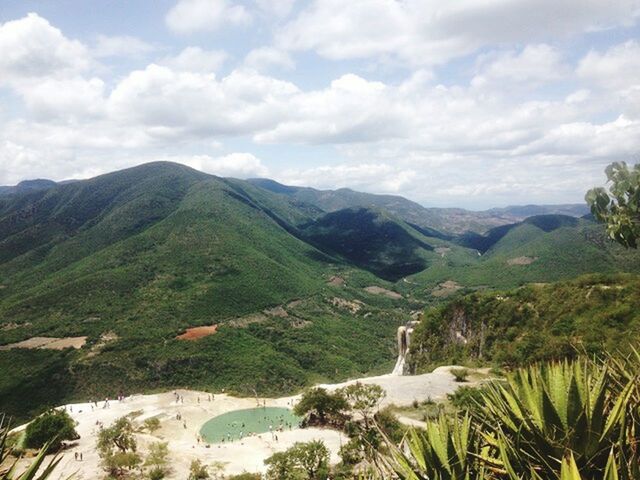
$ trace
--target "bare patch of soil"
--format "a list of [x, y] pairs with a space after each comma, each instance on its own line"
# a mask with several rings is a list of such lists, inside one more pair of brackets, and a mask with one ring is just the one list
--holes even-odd
[[288, 313], [282, 306], [278, 306], [273, 308], [264, 310], [263, 313], [264, 313], [269, 316], [273, 317], [284, 318], [288, 317]]
[[29, 322], [20, 324], [12, 322], [10, 322], [5, 324], [0, 327], [0, 330], [5, 331], [7, 331], [17, 329], [23, 327], [29, 326], [32, 324]]
[[92, 357], [96, 355], [101, 351], [103, 347], [109, 343], [116, 341], [119, 337], [116, 333], [112, 331], [108, 331], [101, 334], [99, 341], [92, 346], [90, 351], [87, 355], [87, 357]]
[[451, 295], [462, 288], [456, 281], [448, 280], [442, 283], [441, 283], [435, 288], [431, 291], [431, 295], [437, 297], [446, 297]]
[[521, 256], [522, 257], [518, 257], [507, 260], [507, 264], [512, 266], [515, 265], [528, 265], [532, 263], [537, 260], [537, 257], [533, 257]]
[[235, 328], [243, 328], [251, 324], [262, 323], [268, 320], [267, 316], [261, 313], [247, 315], [231, 320], [225, 323], [225, 325]]
[[35, 337], [19, 342], [2, 346], [0, 346], [0, 350], [10, 350], [15, 348], [34, 349], [45, 349], [62, 350], [68, 348], [80, 349], [85, 345], [87, 337], [83, 336], [81, 337], [66, 337], [62, 338], [50, 337]]
[[217, 330], [217, 325], [210, 326], [203, 326], [188, 328], [186, 332], [176, 337], [177, 339], [181, 340], [194, 341], [207, 336], [215, 334]]
[[371, 286], [364, 288], [366, 292], [377, 295], [382, 295], [392, 299], [399, 299], [403, 298], [401, 294], [378, 286]]
[[333, 306], [344, 309], [349, 310], [353, 314], [355, 314], [361, 310], [365, 303], [357, 300], [351, 301], [341, 298], [337, 297], [333, 297], [330, 301]]
[[342, 286], [346, 283], [345, 282], [344, 278], [337, 276], [333, 276], [328, 280], [327, 285], [336, 286]]

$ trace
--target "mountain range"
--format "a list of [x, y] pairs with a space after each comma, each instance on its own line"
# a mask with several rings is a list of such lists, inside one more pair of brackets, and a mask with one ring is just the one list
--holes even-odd
[[[65, 399], [113, 396], [122, 391], [183, 387], [268, 394], [292, 391], [316, 381], [333, 380], [389, 369], [395, 355], [394, 329], [411, 319], [413, 313], [460, 292], [517, 286], [531, 282], [548, 282], [595, 272], [638, 271], [640, 256], [610, 243], [602, 226], [585, 217], [586, 207], [576, 205], [511, 207], [480, 212], [427, 208], [398, 196], [365, 194], [346, 189], [327, 191], [283, 185], [268, 179], [241, 180], [216, 177], [173, 163], [155, 162], [85, 180], [57, 183], [42, 180], [0, 189], [0, 369], [8, 373], [0, 378], [0, 400], [8, 413], [22, 417]], [[49, 349], [37, 343], [39, 338], [80, 339], [76, 349]], [[183, 336], [198, 326], [215, 326], [213, 335], [186, 341]]]

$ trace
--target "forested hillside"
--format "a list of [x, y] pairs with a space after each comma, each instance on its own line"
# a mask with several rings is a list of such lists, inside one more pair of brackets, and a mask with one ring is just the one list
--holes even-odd
[[490, 364], [513, 367], [539, 361], [574, 357], [581, 353], [600, 354], [607, 352], [626, 351], [640, 340], [640, 278], [634, 275], [586, 275], [570, 281], [548, 284], [531, 284], [514, 290], [482, 292], [461, 296], [444, 305], [426, 311], [412, 338], [410, 366], [417, 372], [444, 363]]
[[[253, 182], [215, 177], [177, 164], [156, 162], [86, 180], [56, 184], [38, 181], [0, 195], [0, 369], [0, 400], [8, 413], [21, 418], [67, 399], [113, 396], [120, 392], [182, 386], [272, 394], [295, 391], [315, 381], [336, 380], [391, 369], [395, 355], [395, 331], [416, 312], [461, 294], [571, 278], [583, 273], [636, 272], [640, 263], [638, 254], [613, 245], [605, 236], [604, 227], [589, 220], [548, 214], [480, 233], [458, 235], [434, 230], [431, 213], [402, 198], [338, 191], [329, 194], [262, 181]], [[433, 349], [429, 362], [449, 361], [448, 349]], [[459, 226], [460, 212], [454, 211], [450, 220]]]

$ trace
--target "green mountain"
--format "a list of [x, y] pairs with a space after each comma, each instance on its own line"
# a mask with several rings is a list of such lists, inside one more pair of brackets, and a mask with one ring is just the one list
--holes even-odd
[[[7, 412], [21, 417], [46, 405], [77, 396], [111, 397], [122, 391], [184, 386], [268, 393], [294, 390], [314, 380], [344, 378], [386, 366], [393, 358], [393, 332], [409, 315], [391, 301], [366, 293], [361, 287], [387, 283], [364, 271], [356, 270], [342, 258], [333, 258], [300, 237], [298, 226], [309, 225], [319, 213], [316, 207], [301, 205], [245, 182], [210, 176], [177, 164], [153, 163], [87, 180], [36, 191], [5, 196], [0, 199], [0, 346], [0, 369], [5, 373], [0, 380], [0, 402]], [[39, 337], [88, 337], [80, 350], [7, 349], [11, 344]], [[204, 325], [219, 325], [218, 332], [195, 342], [175, 338], [189, 328]], [[349, 280], [349, 287], [326, 284], [335, 274]], [[366, 314], [375, 315], [375, 323], [367, 319]]]
[[421, 233], [384, 213], [364, 208], [342, 209], [328, 214], [302, 227], [303, 237], [320, 249], [344, 259], [363, 269], [368, 270], [385, 279], [393, 281], [423, 270], [427, 265], [428, 252], [435, 250]]
[[[410, 312], [439, 303], [457, 292], [517, 286], [529, 282], [549, 282], [592, 272], [638, 271], [639, 255], [624, 251], [606, 239], [603, 227], [588, 220], [557, 216], [535, 217], [472, 237], [437, 232], [422, 215], [423, 207], [398, 197], [369, 195], [351, 191], [324, 192], [280, 185], [274, 182], [225, 179], [205, 174], [181, 165], [159, 162], [80, 181], [17, 190], [0, 196], [0, 371], [0, 403], [6, 412], [23, 419], [49, 405], [72, 399], [113, 397], [119, 393], [164, 388], [191, 387], [247, 393], [276, 394], [295, 391], [313, 382], [334, 380], [390, 370], [395, 356], [395, 330], [411, 318]], [[200, 326], [217, 327], [198, 340], [185, 340]], [[451, 211], [451, 223], [462, 229], [464, 211]], [[55, 350], [40, 337], [58, 338]]]
[[438, 291], [438, 286], [446, 282], [455, 286], [455, 291], [494, 288], [509, 288], [533, 282], [550, 282], [573, 278], [586, 273], [610, 273], [625, 272], [634, 273], [640, 271], [640, 255], [638, 251], [627, 250], [608, 239], [603, 226], [590, 220], [563, 216], [537, 216], [517, 224], [501, 227], [491, 231], [485, 236], [475, 237], [471, 243], [468, 236], [461, 238], [471, 249], [458, 245], [441, 245], [437, 250], [442, 252], [442, 257], [434, 261], [424, 270], [407, 278], [401, 287], [409, 291], [427, 291], [427, 299], [430, 292]]
[[390, 195], [377, 195], [359, 192], [345, 188], [334, 190], [319, 190], [307, 187], [299, 187], [283, 185], [270, 179], [252, 179], [248, 181], [262, 188], [307, 204], [315, 205], [327, 213], [348, 208], [368, 208], [385, 211], [418, 229], [427, 236], [449, 239], [467, 232], [483, 234], [492, 228], [516, 223], [535, 215], [560, 214], [580, 217], [588, 213], [586, 204], [513, 206], [502, 208], [496, 208], [484, 211], [473, 211], [457, 208], [427, 208], [400, 196]]

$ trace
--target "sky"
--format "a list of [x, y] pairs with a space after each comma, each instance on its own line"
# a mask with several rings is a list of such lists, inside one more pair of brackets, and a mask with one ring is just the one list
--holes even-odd
[[0, 185], [12, 185], [24, 179], [43, 178], [58, 180], [89, 177], [155, 160], [179, 162], [216, 175], [242, 178], [268, 177], [287, 184], [403, 195], [426, 206], [456, 206], [473, 209], [520, 204], [580, 203], [587, 188], [605, 183], [604, 167], [613, 161], [640, 162], [640, 0], [121, 0], [0, 0]]

